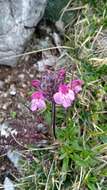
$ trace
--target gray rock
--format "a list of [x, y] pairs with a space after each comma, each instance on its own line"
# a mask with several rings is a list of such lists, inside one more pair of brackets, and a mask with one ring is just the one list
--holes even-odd
[[4, 186], [3, 184], [4, 190], [15, 190], [14, 185], [14, 184], [7, 176], [4, 181]]
[[0, 64], [12, 66], [15, 66], [18, 60], [18, 56], [17, 59], [15, 56], [23, 52], [25, 45], [30, 38], [33, 32], [34, 32], [34, 28], [38, 23], [42, 17], [43, 15], [47, 0], [0, 0]]
[[10, 148], [7, 153], [7, 156], [9, 159], [14, 165], [18, 170], [19, 171], [20, 170], [20, 166], [19, 162], [21, 159], [21, 157], [18, 151], [17, 150], [13, 150], [13, 152]]
[[[69, 0], [48, 0], [48, 3], [46, 8], [45, 17], [50, 20], [55, 21], [57, 21], [59, 18], [61, 14], [64, 7], [68, 4]], [[64, 17], [66, 18], [63, 18], [65, 22], [68, 18], [69, 17], [64, 14]], [[70, 14], [71, 16], [71, 13]]]

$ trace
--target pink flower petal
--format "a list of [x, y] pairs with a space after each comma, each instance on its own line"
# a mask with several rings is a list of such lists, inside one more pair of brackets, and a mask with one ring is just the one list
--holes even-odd
[[75, 95], [73, 91], [71, 90], [70, 89], [67, 96], [69, 96], [69, 99], [72, 101], [76, 100], [75, 99]]
[[46, 106], [43, 95], [41, 92], [34, 92], [31, 97], [32, 98], [31, 103], [31, 109], [32, 111], [41, 110], [46, 108]]
[[37, 91], [38, 92], [34, 92], [31, 97], [33, 99], [44, 99], [43, 94], [42, 93]]
[[58, 77], [60, 78], [64, 78], [66, 74], [66, 70], [63, 68], [59, 70], [58, 73]]
[[69, 89], [70, 88], [66, 85], [60, 85], [59, 90], [60, 91], [55, 94], [54, 95], [54, 99], [55, 103], [61, 105], [65, 108], [67, 108], [71, 106], [75, 98], [75, 95], [73, 91]]
[[66, 84], [61, 84], [59, 87], [59, 91], [63, 93], [64, 94], [68, 93], [69, 88], [68, 87]]
[[38, 80], [32, 80], [31, 85], [32, 83], [32, 86], [36, 88], [40, 87], [40, 81]]
[[37, 104], [37, 108], [40, 110], [42, 110], [46, 108], [46, 106], [45, 101], [40, 99], [41, 100], [38, 100]]
[[74, 93], [75, 92], [71, 91], [69, 92], [65, 94], [64, 94], [60, 92], [59, 92], [55, 94], [54, 95], [54, 99], [55, 103], [61, 105], [65, 108], [70, 107], [71, 106], [73, 101], [74, 101], [75, 98]]
[[35, 99], [32, 99], [31, 104], [31, 108], [30, 106], [31, 111], [36, 111], [37, 109], [37, 104]]
[[63, 100], [62, 104], [64, 108], [67, 108], [71, 106], [72, 101], [66, 96], [62, 98], [64, 99]]
[[76, 94], [80, 92], [81, 90], [82, 92], [82, 87], [80, 86], [76, 86], [75, 89], [74, 89]]
[[79, 93], [82, 89], [82, 85], [85, 83], [81, 80], [79, 79], [75, 80], [73, 80], [70, 85], [71, 89], [75, 92], [75, 94]]
[[56, 93], [55, 93], [53, 97], [56, 104], [57, 104], [61, 105], [62, 103], [62, 93], [58, 92]]

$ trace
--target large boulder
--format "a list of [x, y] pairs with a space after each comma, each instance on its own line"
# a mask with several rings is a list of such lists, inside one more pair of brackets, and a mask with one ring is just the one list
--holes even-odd
[[[46, 16], [47, 20], [54, 21], [54, 22], [58, 20], [59, 20], [60, 17], [64, 9], [68, 4], [70, 1], [71, 0], [48, 0], [46, 9], [45, 14], [45, 18]], [[74, 11], [64, 11], [63, 17], [61, 18], [66, 24], [71, 22], [71, 18], [73, 17]], [[69, 7], [70, 9], [70, 4]]]
[[23, 52], [25, 45], [30, 38], [35, 29], [35, 27], [43, 16], [47, 1], [48, 0], [0, 0], [0, 65], [4, 65], [15, 66], [17, 62], [18, 58], [14, 57], [17, 55]]
[[45, 14], [45, 17], [49, 20], [53, 21], [57, 21], [59, 18], [61, 14], [62, 9], [66, 6], [69, 1], [70, 0], [48, 0]]

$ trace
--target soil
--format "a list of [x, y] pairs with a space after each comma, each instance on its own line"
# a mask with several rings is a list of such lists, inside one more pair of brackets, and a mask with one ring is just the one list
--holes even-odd
[[[25, 106], [23, 106], [29, 95], [28, 94], [31, 90], [31, 80], [35, 78], [36, 76], [36, 71], [33, 64], [30, 63], [30, 60], [29, 62], [25, 62], [16, 66], [15, 68], [11, 68], [2, 66], [0, 68], [0, 80], [4, 82], [3, 87], [0, 91], [0, 118], [1, 122], [5, 121], [12, 118], [12, 113], [15, 112], [16, 112], [16, 117], [21, 120], [24, 118], [25, 119], [31, 119], [32, 115], [29, 111]], [[16, 91], [12, 93], [12, 91]]]

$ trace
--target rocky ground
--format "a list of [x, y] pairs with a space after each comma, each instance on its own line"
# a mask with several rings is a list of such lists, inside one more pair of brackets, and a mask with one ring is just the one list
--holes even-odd
[[[30, 117], [31, 119], [31, 114], [30, 114], [28, 109], [24, 106], [24, 102], [27, 99], [29, 91], [31, 91], [31, 81], [34, 77], [35, 79], [36, 72], [36, 68], [35, 70], [34, 65], [29, 62], [25, 63], [25, 62], [23, 63], [18, 65], [17, 67], [13, 68], [5, 67], [1, 66], [0, 69], [0, 122], [10, 119], [13, 117], [21, 119], [27, 117], [27, 118]], [[25, 113], [26, 111], [26, 115]]]

